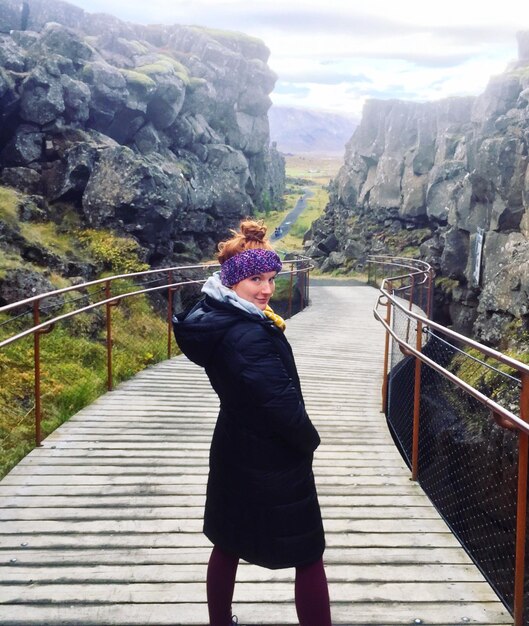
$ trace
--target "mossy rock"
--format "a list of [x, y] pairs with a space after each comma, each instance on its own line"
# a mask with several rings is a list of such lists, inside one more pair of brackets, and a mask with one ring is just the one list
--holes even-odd
[[256, 46], [264, 46], [263, 42], [258, 38], [236, 31], [223, 30], [204, 27], [190, 27], [194, 30], [207, 35], [222, 44], [229, 46], [235, 44], [250, 44]]
[[121, 72], [127, 82], [127, 86], [138, 89], [148, 92], [156, 88], [156, 82], [146, 73], [138, 71], [133, 70], [121, 69]]
[[197, 77], [191, 77], [189, 80], [188, 87], [191, 91], [195, 90], [206, 85], [207, 85], [207, 80], [203, 78]]
[[172, 75], [176, 76], [183, 81], [186, 86], [189, 84], [189, 75], [186, 67], [181, 63], [175, 59], [166, 55], [158, 55], [157, 60], [152, 63], [136, 67], [135, 71], [150, 77]]

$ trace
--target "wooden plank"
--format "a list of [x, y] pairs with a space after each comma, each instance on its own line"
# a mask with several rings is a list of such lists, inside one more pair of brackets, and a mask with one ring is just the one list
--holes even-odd
[[[167, 506], [129, 506], [125, 504], [118, 506], [106, 504], [102, 506], [94, 499], [91, 505], [76, 507], [46, 507], [6, 508], [0, 509], [0, 520], [4, 522], [9, 521], [36, 521], [40, 523], [51, 520], [79, 522], [101, 520], [132, 520], [137, 522], [141, 520], [171, 520], [184, 518], [188, 520], [202, 520], [204, 507], [204, 501], [197, 505]], [[404, 525], [410, 520], [420, 519], [425, 520], [438, 520], [438, 514], [430, 507], [393, 507], [322, 507], [322, 515], [327, 520], [366, 520], [371, 523], [378, 525], [383, 521], [390, 520], [393, 524], [396, 519], [402, 520]]]
[[[84, 602], [102, 604], [125, 603], [164, 603], [169, 598], [184, 598], [187, 603], [203, 602], [205, 598], [205, 584], [169, 582], [164, 581], [156, 584], [126, 582], [109, 585], [104, 583], [98, 584], [92, 582], [84, 584], [35, 584], [17, 585], [3, 584], [0, 590], [0, 602], [5, 604], [32, 603], [77, 603], [81, 597]], [[396, 602], [413, 595], [420, 598], [422, 602], [440, 603], [451, 602], [485, 602], [490, 600], [490, 587], [486, 583], [467, 582], [460, 584], [445, 581], [411, 582], [362, 582], [355, 580], [345, 584], [336, 582], [332, 588], [332, 597], [335, 602], [361, 603]], [[280, 582], [273, 584], [274, 570], [267, 578], [258, 584], [241, 582], [237, 583], [234, 598], [234, 602], [263, 602], [272, 600], [276, 602], [293, 602], [294, 585]]]
[[[16, 548], [3, 550], [1, 554], [2, 562], [10, 567], [21, 566], [41, 567], [47, 565], [76, 565], [80, 563], [84, 566], [105, 564], [150, 565], [197, 563], [207, 564], [212, 547], [205, 541], [202, 546], [147, 548], [115, 548], [110, 551], [105, 551], [83, 547], [73, 550], [56, 547], [46, 550], [23, 547], [18, 544]], [[454, 548], [420, 547], [363, 546], [359, 547], [341, 547], [337, 548], [327, 547], [324, 558], [326, 564], [364, 565], [397, 564], [430, 565], [434, 564], [469, 565], [477, 571], [467, 554], [458, 547]]]
[[[41, 548], [45, 550], [53, 550], [59, 548], [99, 548], [103, 549], [136, 548], [191, 547], [211, 545], [199, 529], [194, 532], [148, 533], [99, 533], [95, 532], [69, 533], [59, 530], [59, 532], [46, 534], [20, 531], [14, 534], [0, 534], [0, 550], [18, 548]], [[461, 548], [457, 540], [448, 532], [408, 533], [404, 532], [354, 533], [333, 532], [327, 531], [326, 538], [327, 546], [336, 548], [359, 547], [409, 547]]]
[[[82, 534], [87, 533], [111, 534], [134, 533], [140, 534], [153, 532], [153, 524], [151, 520], [141, 519], [121, 520], [115, 519], [89, 520], [84, 519], [77, 521], [64, 520], [59, 521], [43, 519], [36, 521], [29, 520], [3, 521], [0, 527], [0, 536], [21, 533], [37, 533], [41, 534], [66, 533]], [[324, 521], [325, 532], [340, 533], [372, 533], [383, 534], [388, 532], [397, 533], [417, 533], [426, 532], [451, 534], [444, 522], [440, 519], [408, 519], [404, 520], [394, 519], [377, 519], [376, 524], [372, 519], [328, 519]], [[202, 528], [202, 518], [183, 517], [175, 519], [159, 519], [155, 525], [155, 532], [163, 534], [178, 533], [200, 532]]]
[[[4, 585], [34, 585], [106, 583], [126, 584], [139, 583], [204, 583], [207, 560], [201, 560], [196, 563], [144, 565], [139, 564], [109, 565], [108, 564], [64, 566], [0, 566], [0, 577]], [[390, 564], [386, 563], [361, 565], [357, 564], [337, 565], [327, 563], [326, 572], [329, 583], [402, 582], [415, 582], [419, 580], [423, 582], [484, 582], [483, 577], [473, 564], [458, 565], [450, 564], [439, 564], [433, 569], [430, 564]], [[292, 569], [275, 570], [271, 572], [265, 569], [241, 563], [238, 569], [237, 578], [238, 583], [293, 581], [295, 575]]]
[[[204, 506], [205, 495], [188, 495], [177, 492], [169, 495], [151, 495], [151, 489], [147, 490], [139, 496], [135, 488], [129, 495], [114, 495], [108, 494], [103, 498], [94, 491], [92, 496], [80, 496], [74, 491], [72, 495], [53, 495], [49, 492], [44, 494], [37, 493], [33, 495], [26, 494], [18, 496], [9, 496], [5, 493], [1, 499], [0, 518], [5, 519], [4, 515], [11, 514], [9, 510], [3, 512], [3, 509], [13, 509], [11, 513], [15, 514], [17, 509], [38, 508], [41, 513], [47, 508], [76, 509], [80, 507], [87, 508], [130, 507], [164, 507], [171, 508], [177, 506]], [[348, 511], [350, 515], [365, 516], [366, 510], [371, 510], [376, 517], [378, 510], [384, 510], [391, 511], [395, 509], [395, 514], [402, 509], [410, 508], [416, 516], [422, 513], [429, 515], [425, 509], [431, 510], [431, 505], [425, 496], [409, 495], [374, 495], [370, 496], [356, 495], [339, 496], [333, 495], [319, 495], [320, 504], [327, 514], [333, 514], [333, 509], [340, 507]], [[417, 507], [424, 509], [417, 512]]]
[[[157, 604], [121, 604], [103, 605], [80, 603], [73, 605], [57, 605], [31, 606], [12, 605], [2, 607], [2, 621], [10, 626], [62, 626], [66, 623], [70, 626], [91, 626], [95, 624], [104, 624], [108, 626], [144, 626], [148, 624], [166, 625], [185, 624], [189, 626], [205, 626], [208, 622], [207, 609], [204, 602], [196, 603], [184, 602], [178, 603], [173, 600]], [[512, 623], [512, 619], [498, 602], [469, 603], [455, 602], [446, 603], [412, 602], [402, 600], [398, 602], [357, 603], [353, 606], [349, 603], [332, 602], [332, 623], [353, 626], [407, 625], [419, 622], [436, 626], [451, 626], [468, 623], [495, 626]], [[273, 624], [277, 626], [297, 625], [298, 621], [293, 602], [279, 604], [270, 602], [242, 602], [236, 599], [233, 608], [241, 624]]]

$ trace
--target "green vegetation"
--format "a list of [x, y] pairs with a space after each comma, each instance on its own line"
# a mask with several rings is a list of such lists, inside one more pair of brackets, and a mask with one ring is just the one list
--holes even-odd
[[455, 279], [450, 278], [441, 276], [434, 279], [434, 284], [435, 288], [440, 290], [446, 294], [451, 294], [454, 289], [459, 286], [459, 281]]
[[328, 193], [326, 189], [316, 187], [309, 189], [315, 194], [307, 199], [307, 208], [294, 223], [289, 231], [281, 241], [281, 245], [290, 250], [302, 252], [303, 248], [303, 238], [305, 234], [310, 228], [313, 222], [322, 215], [328, 202]]
[[[71, 416], [99, 396], [106, 388], [106, 333], [105, 310], [99, 307], [56, 324], [50, 333], [41, 336], [41, 392], [43, 417], [42, 432], [45, 437]], [[29, 245], [38, 247], [45, 256], [62, 261], [90, 262], [106, 273], [117, 274], [146, 270], [149, 266], [141, 260], [141, 249], [135, 240], [107, 231], [90, 229], [79, 230], [74, 209], [66, 204], [55, 207], [58, 217], [64, 216], [59, 225], [52, 222], [19, 222], [18, 208], [24, 196], [8, 188], [0, 187], [0, 220]], [[29, 336], [0, 349], [0, 477], [8, 472], [34, 445], [35, 417], [33, 351], [33, 337]], [[167, 321], [155, 311], [151, 302], [145, 295], [121, 299], [118, 306], [112, 308], [113, 383], [117, 384], [149, 365], [167, 357]], [[22, 267], [37, 272], [44, 272], [56, 289], [72, 284], [64, 276], [24, 260], [16, 246], [5, 245], [0, 252], [0, 279], [10, 270]], [[53, 316], [65, 313], [102, 299], [101, 286], [95, 286], [87, 290], [71, 291], [66, 294], [64, 307], [53, 310]], [[6, 314], [0, 315], [0, 340], [10, 337], [32, 326], [32, 317], [30, 309], [27, 314], [11, 318]], [[136, 290], [140, 287], [129, 279], [116, 281], [112, 288], [113, 293], [125, 293]]]
[[217, 29], [198, 26], [192, 26], [191, 29], [197, 32], [206, 34], [220, 43], [227, 45], [231, 43], [245, 42], [255, 44], [262, 46], [263, 42], [259, 39], [241, 32]]
[[52, 222], [44, 222], [40, 223], [28, 222], [20, 222], [19, 226], [21, 234], [28, 243], [34, 244], [46, 249], [55, 254], [72, 256], [75, 254], [76, 244], [71, 235], [59, 232], [57, 225]]
[[[473, 348], [467, 348], [464, 353], [456, 354], [448, 368], [461, 379], [499, 404], [517, 413], [520, 399], [520, 386], [515, 382], [521, 378], [515, 369], [490, 357], [483, 355], [481, 351]], [[529, 352], [511, 349], [503, 351], [505, 355], [525, 364], [529, 364]], [[470, 413], [465, 420], [473, 423], [473, 417]]]
[[375, 234], [373, 238], [383, 241], [391, 254], [413, 258], [418, 258], [420, 254], [419, 246], [425, 241], [431, 237], [431, 230], [427, 228], [408, 230], [404, 229], [394, 232], [389, 232], [383, 231]]
[[135, 72], [147, 75], [149, 78], [167, 74], [174, 74], [182, 80], [186, 86], [189, 84], [189, 76], [187, 68], [181, 63], [170, 56], [161, 53], [155, 63], [147, 64], [136, 68]]
[[205, 85], [207, 85], [207, 83], [206, 79], [198, 77], [190, 77], [188, 87], [191, 91], [192, 90], [199, 88]]
[[137, 88], [146, 93], [147, 93], [156, 88], [156, 82], [145, 72], [143, 72], [125, 69], [120, 69], [121, 74], [123, 75], [129, 86]]
[[120, 274], [145, 271], [149, 268], [148, 264], [142, 262], [137, 258], [140, 251], [139, 245], [135, 240], [117, 236], [111, 232], [98, 230], [89, 229], [78, 232], [77, 237], [87, 249], [90, 257], [103, 264], [105, 269], [115, 274]]
[[[93, 401], [106, 390], [106, 356], [104, 311], [98, 308], [57, 325], [51, 332], [41, 338], [41, 382], [43, 415], [42, 432], [45, 437], [71, 416]], [[31, 336], [0, 349], [0, 476], [5, 475], [34, 445], [33, 351]], [[112, 309], [113, 345], [113, 380], [116, 385], [149, 365], [165, 359], [167, 355], [167, 324], [155, 311], [146, 296], [136, 296], [121, 301], [118, 307]], [[131, 281], [120, 281], [120, 291], [137, 289]], [[10, 334], [14, 331], [13, 324], [9, 324]], [[21, 328], [21, 321], [15, 325]]]
[[10, 188], [0, 186], [0, 220], [2, 221], [12, 228], [17, 226], [18, 222], [18, 212], [19, 196], [16, 191]]

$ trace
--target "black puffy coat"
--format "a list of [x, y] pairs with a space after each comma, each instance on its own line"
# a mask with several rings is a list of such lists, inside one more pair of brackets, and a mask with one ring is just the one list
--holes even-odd
[[325, 546], [323, 526], [312, 470], [313, 453], [321, 439], [305, 411], [299, 379], [291, 348], [282, 331], [269, 320], [238, 309], [232, 305], [206, 296], [190, 313], [175, 321], [174, 332], [180, 348], [190, 359], [204, 368], [220, 400], [220, 410], [212, 440], [204, 524], [204, 532], [214, 545], [249, 562], [274, 569], [311, 564], [322, 556]]

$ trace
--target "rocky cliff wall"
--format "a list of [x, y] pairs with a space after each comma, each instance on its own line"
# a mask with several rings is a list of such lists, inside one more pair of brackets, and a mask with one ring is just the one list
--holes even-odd
[[434, 265], [438, 273], [437, 315], [465, 333], [497, 345], [515, 328], [528, 327], [529, 320], [529, 32], [518, 35], [519, 58], [504, 74], [493, 77], [484, 93], [476, 98], [456, 98], [421, 104], [399, 101], [371, 101], [366, 104], [361, 122], [348, 144], [344, 164], [332, 185], [331, 200], [322, 218], [314, 224], [307, 238], [308, 251], [324, 269], [362, 267], [369, 253], [401, 253], [419, 255]]
[[75, 208], [86, 226], [109, 227], [134, 236], [146, 251], [146, 259], [153, 264], [192, 260], [213, 254], [214, 245], [239, 218], [283, 196], [285, 162], [276, 150], [269, 147], [268, 107], [276, 78], [267, 65], [269, 51], [262, 42], [244, 35], [182, 26], [142, 26], [123, 22], [109, 15], [89, 14], [70, 4], [56, 0], [2, 0], [0, 7], [0, 182], [36, 196], [46, 219], [62, 220], [65, 203]]

